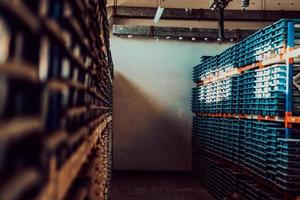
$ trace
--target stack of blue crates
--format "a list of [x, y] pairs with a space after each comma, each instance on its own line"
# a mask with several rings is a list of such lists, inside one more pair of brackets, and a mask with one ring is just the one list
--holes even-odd
[[293, 134], [287, 138], [286, 137], [284, 129], [281, 123], [273, 122], [265, 122], [253, 120], [241, 120], [221, 118], [203, 117], [194, 117], [193, 124], [193, 146], [195, 149], [204, 150], [223, 159], [244, 167], [261, 178], [279, 186], [280, 187], [285, 190], [295, 192], [299, 191], [300, 183], [300, 131], [297, 129], [293, 130]]
[[199, 99], [200, 97], [199, 92], [200, 88], [196, 87], [192, 89], [192, 104], [191, 102], [192, 108], [192, 112], [196, 112], [200, 110], [202, 110], [202, 108], [198, 106], [200, 106], [200, 99]]
[[253, 103], [252, 103], [255, 98], [255, 92], [254, 94], [255, 88], [254, 90], [255, 82], [254, 84], [255, 77], [254, 79], [255, 73], [256, 72], [250, 71], [248, 72], [247, 72], [240, 77], [240, 85], [239, 92], [240, 90], [239, 97], [240, 95], [239, 108], [240, 114], [254, 114], [252, 113], [253, 109]]
[[239, 120], [240, 127], [239, 132], [239, 146], [238, 157], [238, 161], [240, 166], [245, 168], [246, 166], [246, 150], [247, 152], [246, 145], [246, 126], [249, 121], [250, 120]]
[[[252, 35], [246, 38], [237, 44], [231, 47], [219, 55], [207, 58], [208, 57], [203, 57], [201, 64], [197, 65], [194, 69], [193, 78], [195, 82], [217, 74], [223, 72], [227, 71], [234, 68], [237, 68], [267, 59], [271, 58], [284, 52], [284, 51], [287, 46], [287, 38], [288, 22], [293, 22], [296, 24], [300, 24], [300, 19], [283, 19], [263, 29], [258, 31]], [[295, 48], [299, 47], [300, 43], [296, 40], [300, 38], [300, 29], [296, 27], [295, 36], [296, 41]]]
[[251, 121], [248, 126], [248, 129], [246, 135], [246, 146], [247, 151], [246, 152], [246, 156], [248, 160], [246, 161], [246, 165], [250, 170], [254, 172], [262, 178], [270, 181], [271, 182], [276, 183], [275, 179], [276, 175], [277, 163], [277, 156], [276, 152], [277, 146], [277, 139], [280, 137], [284, 137], [284, 130], [280, 123], [270, 123], [255, 121]]
[[226, 50], [221, 54], [220, 53], [218, 65], [219, 67], [218, 69], [219, 73], [226, 72], [230, 71], [231, 70], [237, 66], [236, 59], [236, 46], [232, 46]]
[[[258, 121], [258, 115], [283, 119], [285, 112], [286, 86], [287, 80], [285, 64], [275, 64], [262, 68], [245, 71], [241, 74], [235, 73], [226, 77], [221, 75], [227, 72], [237, 72], [236, 69], [261, 61], [272, 58], [285, 52], [287, 45], [288, 22], [294, 22], [299, 25], [295, 27], [295, 48], [300, 47], [300, 30], [299, 26], [300, 20], [283, 19], [261, 30], [225, 51], [219, 55], [211, 57], [203, 57], [201, 63], [194, 68], [193, 75], [194, 82], [198, 84], [193, 90], [192, 110], [199, 115], [193, 119], [193, 148], [210, 153], [214, 156], [247, 170], [258, 178], [268, 181], [272, 185], [276, 185], [284, 191], [300, 195], [300, 131], [294, 128], [290, 135], [285, 135], [284, 122]], [[222, 176], [230, 172], [216, 166], [207, 158], [197, 158], [199, 163], [202, 163], [201, 169], [194, 168], [198, 175], [203, 177], [208, 188], [221, 198], [233, 189], [220, 182], [224, 181], [233, 182]], [[243, 193], [244, 199], [276, 199], [276, 195], [272, 195], [264, 190], [257, 192], [256, 184], [252, 181], [247, 180], [234, 189]], [[293, 113], [300, 113], [300, 92], [294, 89], [294, 99], [295, 103]], [[300, 66], [295, 66], [295, 72], [300, 73]]]
[[247, 114], [269, 116], [283, 116], [284, 112], [284, 108], [286, 85], [286, 66], [281, 64], [282, 65], [275, 65], [265, 68], [246, 72], [241, 75], [220, 80], [193, 88], [193, 99], [192, 103], [193, 107], [193, 112], [200, 113], [220, 113], [243, 114]]
[[290, 192], [298, 192], [300, 187], [300, 130], [298, 129], [293, 129], [289, 138], [279, 138], [278, 140], [277, 155], [278, 157], [277, 161], [278, 165], [277, 166], [277, 174], [276, 181], [280, 187]]
[[209, 192], [218, 200], [223, 200], [225, 196], [228, 199], [233, 199], [233, 197], [240, 199], [247, 200], [278, 200], [283, 199], [283, 196], [268, 189], [267, 188], [259, 187], [253, 179], [237, 171], [233, 168], [227, 167], [219, 163], [212, 161], [207, 154], [201, 154], [194, 152], [193, 161], [194, 175]]
[[270, 67], [259, 70], [256, 71], [255, 80], [255, 98], [256, 98], [255, 102], [256, 114], [266, 115], [273, 116], [283, 116], [284, 110], [284, 106], [286, 86], [286, 65], [275, 65]]

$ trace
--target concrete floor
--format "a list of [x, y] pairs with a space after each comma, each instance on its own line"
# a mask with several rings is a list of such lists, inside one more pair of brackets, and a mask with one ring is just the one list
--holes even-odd
[[207, 191], [203, 189], [199, 183], [193, 179], [190, 174], [180, 173], [159, 173], [151, 172], [153, 173], [129, 172], [114, 172], [112, 180], [111, 200], [214, 200]]

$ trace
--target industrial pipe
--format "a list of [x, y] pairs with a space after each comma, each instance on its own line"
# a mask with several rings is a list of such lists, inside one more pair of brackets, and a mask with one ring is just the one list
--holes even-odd
[[219, 35], [218, 38], [219, 40], [223, 40], [224, 38], [224, 7], [220, 6], [218, 10], [219, 10], [219, 20], [218, 24], [219, 32], [218, 31]]

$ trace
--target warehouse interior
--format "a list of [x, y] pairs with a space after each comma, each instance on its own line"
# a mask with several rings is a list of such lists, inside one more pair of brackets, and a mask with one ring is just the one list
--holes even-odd
[[300, 1], [293, 0], [136, 0], [0, 0], [0, 200], [189, 200], [298, 200], [300, 196]]

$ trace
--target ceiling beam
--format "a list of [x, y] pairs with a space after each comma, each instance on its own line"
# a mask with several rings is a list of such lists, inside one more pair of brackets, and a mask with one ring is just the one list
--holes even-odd
[[[224, 20], [229, 21], [276, 21], [282, 18], [300, 18], [300, 11], [272, 11], [250, 10], [243, 11], [239, 10], [224, 10]], [[213, 10], [207, 9], [190, 9], [190, 10], [175, 8], [166, 8], [162, 16], [162, 19], [177, 20], [218, 20], [218, 12]], [[123, 18], [153, 19], [157, 8], [145, 7], [129, 7], [117, 6], [116, 17]]]
[[[203, 40], [203, 39], [211, 41], [216, 41], [218, 38], [218, 29], [193, 28], [192, 29], [188, 28], [168, 27], [141, 26], [135, 26], [117, 25], [113, 25], [113, 29], [112, 34], [118, 36], [129, 36], [127, 35], [136, 36], [148, 36], [152, 37], [156, 36], [162, 38], [170, 37], [170, 39], [177, 39], [181, 36], [183, 40], [186, 39], [191, 40], [192, 37], [198, 40]], [[239, 41], [254, 33], [254, 30], [225, 30], [225, 41]]]

